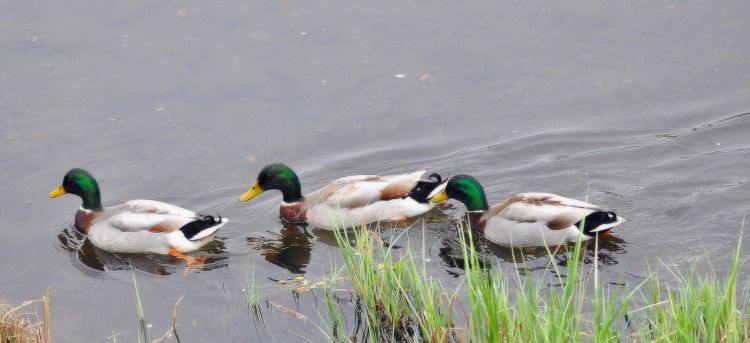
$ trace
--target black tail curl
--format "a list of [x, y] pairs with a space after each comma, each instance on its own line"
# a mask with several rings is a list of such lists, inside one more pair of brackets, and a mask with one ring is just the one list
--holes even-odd
[[439, 174], [435, 173], [433, 173], [427, 178], [431, 180], [434, 178], [435, 179], [435, 183], [439, 184], [442, 183], [442, 178]]
[[[604, 224], [608, 224], [616, 222], [618, 218], [615, 212], [608, 212], [600, 211], [598, 212], [594, 212], [586, 216], [584, 223], [583, 229], [583, 233], [589, 236], [597, 236], [609, 231], [609, 229], [600, 231], [591, 232], [600, 226]], [[581, 222], [574, 224], [578, 227], [580, 227]]]
[[218, 220], [214, 216], [208, 215], [204, 215], [196, 214], [196, 220], [186, 224], [180, 228], [186, 238], [190, 240], [199, 233], [218, 224], [222, 223], [222, 217], [217, 214]]
[[433, 173], [429, 175], [428, 180], [424, 180], [418, 181], [416, 185], [412, 189], [407, 196], [411, 198], [420, 203], [428, 203], [428, 197], [431, 192], [442, 183], [442, 178], [438, 173]]

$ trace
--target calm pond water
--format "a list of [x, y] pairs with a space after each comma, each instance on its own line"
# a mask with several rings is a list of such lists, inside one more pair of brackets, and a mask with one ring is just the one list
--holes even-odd
[[[640, 283], [644, 263], [688, 265], [698, 257], [707, 256], [721, 272], [739, 236], [740, 221], [750, 208], [750, 28], [747, 24], [750, 3], [634, 2], [563, 5], [540, 2], [403, 4], [328, 2], [227, 1], [220, 3], [4, 1], [0, 5], [0, 229], [1, 234], [0, 297], [16, 302], [39, 297], [49, 285], [53, 292], [53, 332], [56, 342], [100, 342], [121, 331], [120, 341], [134, 341], [137, 326], [128, 258], [135, 266], [152, 338], [168, 329], [175, 300], [185, 294], [177, 312], [182, 341], [324, 340], [315, 324], [326, 309], [316, 293], [287, 291], [272, 281], [301, 275], [314, 280], [329, 274], [339, 255], [332, 233], [281, 224], [277, 211], [280, 193], [268, 193], [246, 204], [236, 201], [266, 163], [289, 163], [301, 176], [304, 191], [314, 190], [332, 179], [351, 174], [401, 173], [423, 168], [449, 175], [468, 172], [482, 181], [492, 202], [519, 191], [545, 191], [584, 199], [615, 209], [627, 222], [602, 244], [601, 277], [606, 282]], [[71, 167], [84, 167], [98, 177], [105, 205], [137, 198], [157, 199], [202, 212], [219, 213], [232, 220], [201, 254], [209, 256], [209, 270], [184, 274], [182, 263], [169, 257], [113, 255], [97, 249], [70, 230], [78, 198], [46, 199]], [[452, 221], [459, 219], [464, 207], [450, 202], [425, 216], [409, 233], [415, 244], [427, 246], [428, 271], [448, 286], [457, 284], [462, 271], [451, 262], [458, 240]], [[252, 270], [267, 299], [311, 317], [307, 323], [264, 303], [262, 324], [258, 324], [243, 303], [242, 290]], [[507, 249], [488, 246], [504, 269], [512, 267]], [[532, 251], [528, 264], [542, 267], [548, 258]]]

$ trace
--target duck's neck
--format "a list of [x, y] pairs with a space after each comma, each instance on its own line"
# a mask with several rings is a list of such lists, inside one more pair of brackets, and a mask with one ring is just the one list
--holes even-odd
[[297, 203], [302, 201], [303, 197], [301, 193], [301, 188], [300, 184], [298, 180], [294, 180], [294, 182], [289, 182], [282, 188], [280, 190], [283, 196], [283, 201], [286, 203]]
[[470, 195], [464, 202], [465, 206], [467, 207], [467, 211], [472, 212], [482, 212], [486, 211], [489, 207], [486, 198], [485, 193], [482, 191]]
[[83, 187], [82, 191], [79, 195], [82, 200], [82, 208], [93, 211], [100, 211], [102, 210], [100, 193], [98, 185], [94, 180], [92, 183]]
[[296, 174], [290, 168], [287, 173], [283, 174], [282, 181], [277, 184], [275, 188], [279, 190], [284, 197], [284, 203], [293, 203], [302, 201], [302, 186], [300, 186], [299, 179]]
[[85, 209], [95, 211], [101, 211], [102, 209], [101, 202], [99, 197], [98, 195], [95, 197], [87, 198], [83, 198], [83, 200], [82, 207]]

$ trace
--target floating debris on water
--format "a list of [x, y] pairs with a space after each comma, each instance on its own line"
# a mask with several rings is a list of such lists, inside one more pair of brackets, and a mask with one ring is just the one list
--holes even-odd
[[400, 74], [396, 74], [395, 77], [398, 78], [405, 78], [406, 76], [406, 74], [402, 73], [398, 73]]
[[290, 279], [274, 280], [279, 287], [290, 290], [298, 292], [307, 292], [317, 288], [324, 288], [328, 287], [331, 283], [331, 279], [323, 279], [311, 280], [306, 278], [305, 275], [298, 275]]
[[299, 319], [306, 320], [308, 319], [308, 317], [301, 313], [293, 309], [277, 303], [272, 301], [268, 302], [274, 307], [282, 311], [287, 313], [292, 316]]

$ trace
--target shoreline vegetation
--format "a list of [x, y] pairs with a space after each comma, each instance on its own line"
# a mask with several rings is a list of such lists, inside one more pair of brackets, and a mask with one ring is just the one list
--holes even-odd
[[[498, 270], [496, 264], [480, 260], [470, 230], [463, 228], [460, 237], [464, 274], [458, 288], [453, 291], [446, 288], [426, 272], [424, 250], [417, 252], [409, 240], [397, 257], [392, 249], [383, 245], [377, 230], [370, 231], [363, 227], [352, 230], [336, 230], [335, 234], [344, 265], [338, 271], [332, 269], [333, 281], [343, 275], [356, 298], [356, 308], [365, 328], [352, 333], [343, 319], [347, 315], [336, 302], [331, 290], [326, 290], [328, 315], [322, 327], [331, 342], [367, 341], [452, 342], [622, 342], [750, 342], [750, 305], [747, 280], [738, 280], [741, 240], [745, 219], [727, 275], [717, 276], [713, 269], [706, 275], [699, 275], [696, 263], [687, 272], [667, 265], [662, 272], [668, 273], [670, 283], [647, 265], [643, 267], [647, 277], [639, 284], [600, 284], [597, 262], [588, 267], [581, 262], [586, 249], [592, 247], [596, 262], [599, 242], [583, 243], [546, 249], [551, 261], [562, 253], [567, 261], [567, 269], [563, 271], [554, 263], [547, 263], [546, 271], [553, 275], [555, 286], [518, 271], [505, 273]], [[391, 237], [391, 245], [404, 236], [403, 232], [397, 237]]]
[[[47, 343], [51, 342], [50, 335], [50, 306], [51, 292], [49, 288], [46, 293], [41, 299], [26, 301], [16, 307], [6, 302], [0, 301], [0, 343]], [[41, 316], [38, 314], [41, 310]]]
[[[739, 279], [744, 218], [739, 239], [726, 275], [717, 275], [712, 269], [707, 273], [698, 273], [696, 263], [686, 270], [665, 266], [659, 271], [644, 265], [646, 278], [637, 284], [599, 282], [598, 263], [584, 264], [582, 259], [590, 248], [597, 262], [598, 240], [545, 249], [550, 259], [541, 277], [534, 277], [515, 268], [498, 269], [497, 263], [479, 256], [471, 230], [461, 227], [459, 237], [462, 255], [455, 258], [464, 271], [457, 286], [449, 289], [427, 272], [424, 246], [419, 250], [414, 247], [407, 234], [410, 228], [392, 233], [385, 245], [380, 232], [365, 226], [348, 230], [334, 230], [342, 265], [338, 266], [331, 262], [329, 276], [312, 286], [303, 281], [306, 290], [321, 290], [324, 306], [316, 319], [263, 298], [263, 287], [259, 286], [252, 271], [242, 289], [252, 317], [263, 328], [262, 301], [301, 320], [312, 322], [330, 342], [563, 342], [730, 342], [750, 343], [750, 287], [747, 279]], [[16, 307], [0, 302], [0, 343], [50, 343], [50, 290], [39, 300], [27, 301]], [[133, 289], [139, 325], [137, 342], [148, 342], [148, 334], [136, 278], [133, 272]], [[177, 331], [177, 306], [182, 300], [181, 296], [174, 305], [171, 328], [155, 343], [168, 339], [180, 341]], [[515, 249], [513, 258], [523, 262], [523, 249]], [[555, 263], [555, 257], [562, 257], [566, 264], [564, 268]], [[117, 342], [119, 334], [113, 333], [109, 341]], [[397, 241], [400, 247], [397, 252], [393, 247]], [[343, 292], [349, 297], [337, 296]]]

